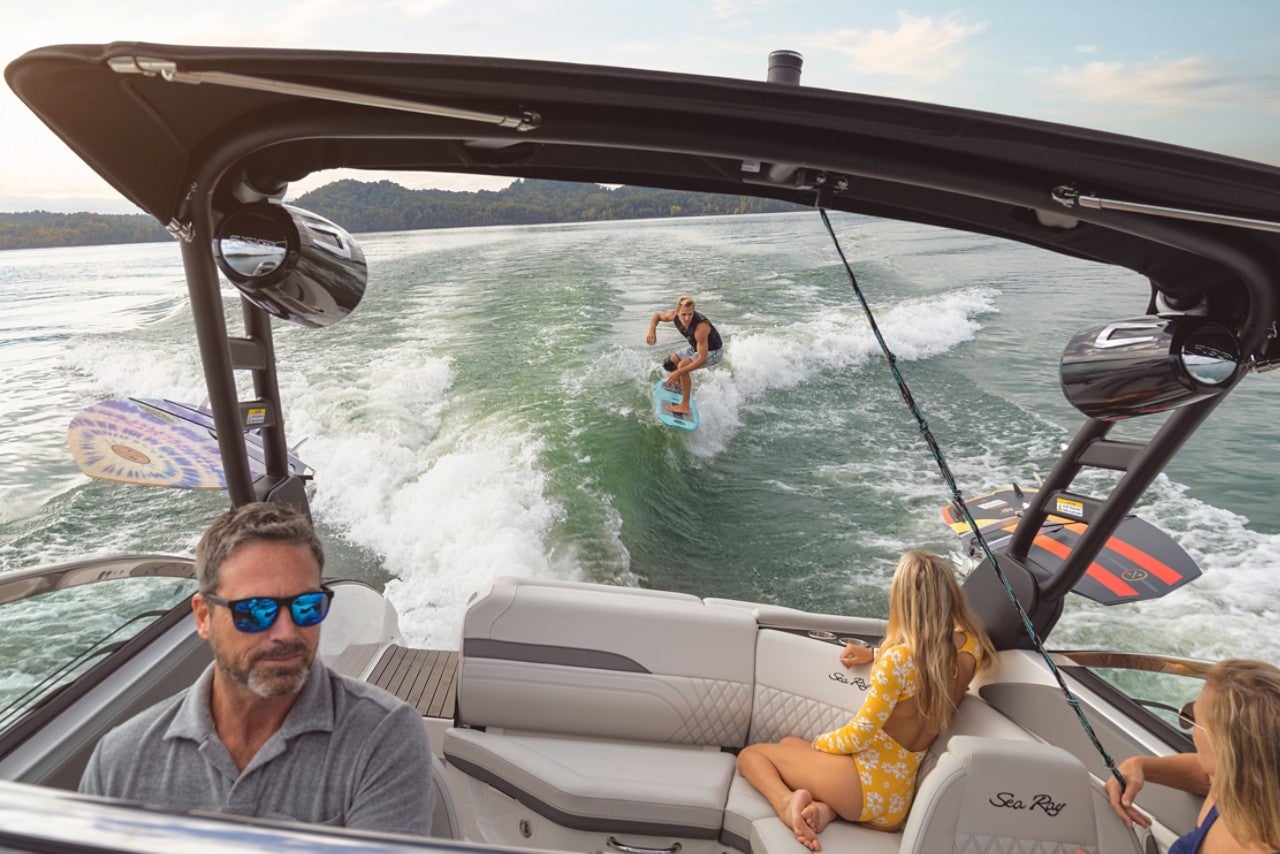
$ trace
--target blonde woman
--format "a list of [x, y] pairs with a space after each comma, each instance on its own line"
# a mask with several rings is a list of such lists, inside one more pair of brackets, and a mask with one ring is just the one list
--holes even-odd
[[1280, 850], [1280, 670], [1269, 663], [1232, 658], [1213, 665], [1197, 700], [1179, 714], [1185, 724], [1191, 725], [1196, 752], [1163, 757], [1135, 756], [1123, 761], [1118, 768], [1128, 781], [1123, 793], [1114, 778], [1106, 782], [1112, 807], [1123, 820], [1149, 826], [1151, 821], [1132, 806], [1135, 797], [1147, 782], [1166, 785], [1206, 796], [1195, 830], [1175, 842], [1168, 854], [1214, 854], [1218, 852], [1272, 852]]
[[817, 837], [836, 816], [888, 832], [901, 827], [914, 795], [916, 771], [929, 745], [949, 723], [976, 670], [990, 665], [995, 652], [987, 633], [970, 608], [947, 560], [928, 552], [915, 549], [904, 554], [897, 565], [889, 596], [889, 615], [885, 638], [879, 650], [848, 644], [839, 656], [845, 667], [874, 662], [867, 696], [856, 716], [845, 726], [817, 737], [812, 743], [791, 736], [776, 744], [755, 744], [742, 749], [737, 761], [738, 771], [768, 799], [782, 821], [790, 826], [799, 842], [815, 852], [822, 849]]

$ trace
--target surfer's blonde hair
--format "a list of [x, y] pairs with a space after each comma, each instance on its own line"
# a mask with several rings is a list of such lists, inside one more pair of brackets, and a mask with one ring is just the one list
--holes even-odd
[[1196, 717], [1214, 754], [1215, 769], [1210, 788], [1216, 799], [1221, 818], [1232, 836], [1243, 845], [1260, 844], [1269, 849], [1280, 849], [1280, 669], [1261, 660], [1227, 659], [1216, 663], [1208, 672], [1204, 689], [1196, 703]]
[[695, 303], [694, 299], [690, 296], [686, 295], [682, 295], [677, 300], [677, 307], [679, 308], [687, 306], [690, 307], [694, 307]]
[[897, 566], [889, 594], [889, 616], [883, 646], [901, 644], [911, 649], [920, 683], [915, 697], [919, 710], [931, 729], [938, 731], [946, 728], [955, 712], [956, 702], [952, 696], [952, 683], [957, 671], [957, 651], [953, 642], [953, 632], [958, 628], [974, 639], [980, 651], [978, 667], [987, 667], [994, 661], [995, 650], [985, 629], [970, 607], [951, 566], [944, 558], [923, 550], [911, 550], [902, 555]]

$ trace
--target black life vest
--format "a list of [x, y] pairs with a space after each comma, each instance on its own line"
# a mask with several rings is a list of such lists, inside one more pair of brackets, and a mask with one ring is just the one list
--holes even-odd
[[695, 331], [700, 324], [705, 322], [709, 328], [707, 339], [708, 352], [722, 348], [722, 338], [714, 326], [706, 317], [695, 311], [690, 324], [688, 328], [683, 327], [678, 316], [672, 320], [677, 329], [696, 350], [697, 342], [695, 336]]

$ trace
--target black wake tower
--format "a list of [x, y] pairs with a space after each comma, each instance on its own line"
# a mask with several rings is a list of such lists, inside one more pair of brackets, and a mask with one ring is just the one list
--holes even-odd
[[[1065, 596], [1084, 574], [1141, 495], [1186, 440], [1225, 396], [1220, 395], [1174, 412], [1147, 443], [1116, 441], [1106, 438], [1115, 423], [1090, 418], [1082, 424], [1022, 516], [1011, 540], [996, 557], [1038, 632], [1044, 638], [1061, 615]], [[1029, 639], [1019, 616], [1009, 608], [1004, 589], [988, 562], [982, 562], [969, 576], [964, 585], [972, 604], [984, 620], [998, 648], [1029, 646]], [[1050, 512], [1058, 515], [1059, 502], [1065, 501], [1083, 509], [1077, 518], [1089, 526], [1050, 579], [1040, 581], [1027, 563], [1031, 544]], [[1071, 491], [1074, 479], [1087, 467], [1124, 473], [1110, 493], [1102, 499]]]
[[[205, 376], [232, 505], [268, 498], [307, 507], [303, 482], [290, 474], [271, 326], [273, 316], [323, 326], [349, 312], [363, 287], [357, 250], [323, 222], [303, 220], [280, 204], [289, 184], [324, 169], [416, 170], [638, 186], [767, 198], [996, 236], [1076, 258], [1133, 269], [1153, 284], [1146, 313], [1076, 337], [1063, 360], [1064, 391], [1088, 416], [998, 558], [1037, 628], [1047, 631], [1061, 614], [1062, 600], [1154, 477], [1244, 373], [1280, 361], [1280, 169], [1140, 139], [994, 114], [800, 86], [798, 54], [776, 54], [770, 82], [520, 60], [398, 54], [115, 43], [47, 47], [29, 52], [6, 67], [6, 80], [22, 100], [102, 177], [179, 238]], [[1038, 580], [1028, 565], [1027, 550], [1045, 516], [1072, 507], [1089, 529], [1053, 577]], [[214, 241], [239, 239], [284, 247], [260, 264], [231, 258], [232, 243], [223, 244], [222, 272], [242, 290], [243, 335], [228, 332]], [[1026, 639], [1002, 592], [991, 596], [992, 571], [979, 569], [967, 582], [999, 646], [1016, 646]], [[1164, 425], [1145, 444], [1110, 440], [1114, 419], [1173, 408]], [[1120, 473], [1111, 494], [1095, 499], [1071, 490], [1079, 473], [1091, 467]], [[253, 482], [241, 433], [261, 428], [267, 474]], [[240, 394], [236, 374], [248, 376], [252, 389]]]

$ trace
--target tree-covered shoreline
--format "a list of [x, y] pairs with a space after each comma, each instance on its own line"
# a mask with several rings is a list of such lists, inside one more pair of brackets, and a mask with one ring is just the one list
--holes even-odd
[[169, 239], [167, 232], [153, 217], [143, 214], [56, 213], [44, 211], [0, 214], [0, 250], [119, 244], [154, 242]]
[[[631, 187], [610, 188], [598, 185], [536, 180], [517, 180], [509, 187], [495, 191], [412, 190], [390, 181], [368, 182], [341, 180], [309, 192], [289, 202], [328, 218], [354, 233], [487, 226], [576, 222], [794, 211], [796, 206], [775, 200]], [[56, 213], [35, 211], [18, 213], [0, 213], [0, 250], [154, 242], [169, 239], [166, 231], [150, 216], [143, 214]]]

